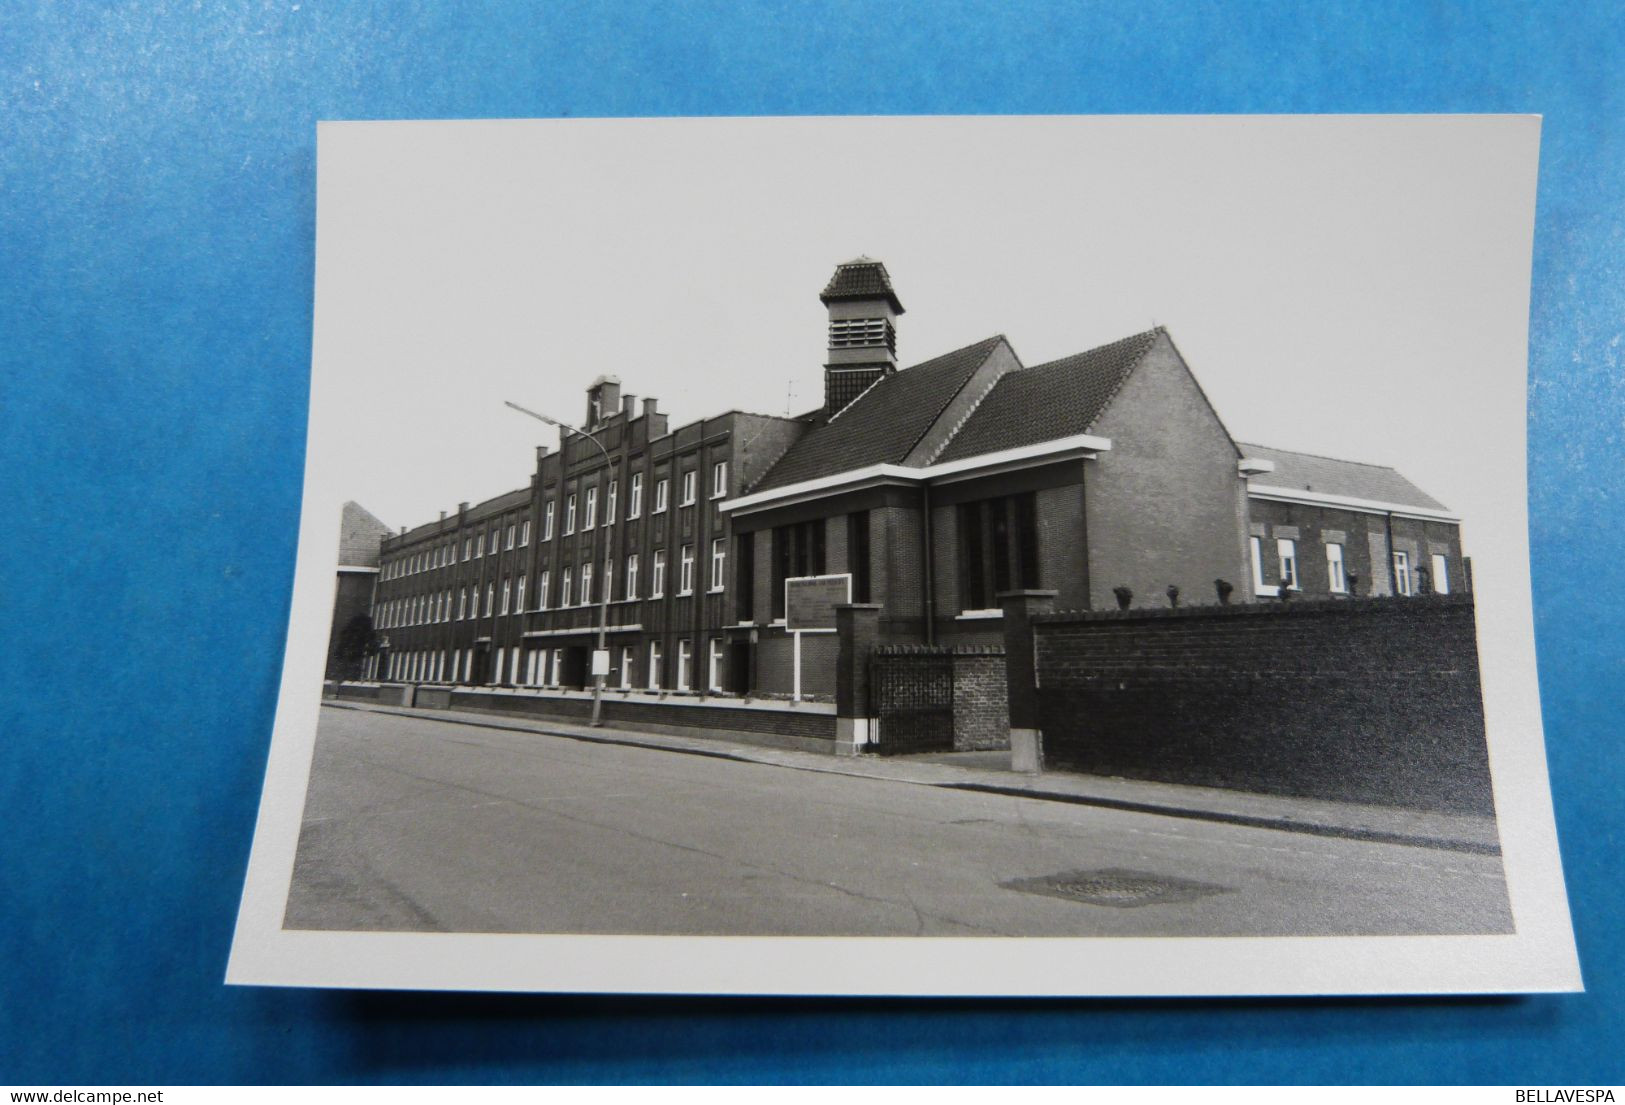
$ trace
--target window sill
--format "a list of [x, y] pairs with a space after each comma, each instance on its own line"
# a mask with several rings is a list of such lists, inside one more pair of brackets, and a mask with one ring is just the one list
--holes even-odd
[[986, 620], [1002, 618], [1002, 609], [978, 609], [976, 610], [966, 610], [955, 616], [955, 620]]

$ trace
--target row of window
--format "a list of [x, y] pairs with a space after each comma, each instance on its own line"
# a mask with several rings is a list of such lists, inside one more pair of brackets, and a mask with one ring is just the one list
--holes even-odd
[[[1448, 556], [1432, 553], [1426, 579], [1421, 568], [1413, 572], [1409, 552], [1396, 550], [1392, 552], [1393, 582], [1399, 595], [1410, 596], [1425, 588], [1441, 595], [1450, 593], [1450, 577]], [[1277, 576], [1280, 584], [1267, 584], [1264, 579], [1263, 540], [1254, 535], [1250, 540], [1250, 553], [1255, 589], [1259, 594], [1277, 594], [1281, 583], [1294, 591], [1302, 591], [1299, 573], [1297, 541], [1287, 538], [1276, 538]], [[1345, 565], [1343, 544], [1336, 542], [1326, 542], [1324, 546], [1328, 588], [1332, 594], [1349, 594], [1348, 574]]]
[[[380, 629], [524, 612], [527, 576], [520, 573], [513, 588], [507, 579], [501, 583], [499, 610], [496, 606], [498, 592], [494, 581], [485, 585], [483, 616], [480, 611], [480, 589], [459, 588], [453, 616], [453, 590], [384, 601], [375, 608], [374, 620]], [[569, 566], [561, 571], [557, 607], [589, 605], [598, 600], [594, 597], [594, 564], [586, 561], [579, 566], [579, 575]], [[719, 538], [712, 541], [709, 581], [711, 593], [724, 592], [727, 560], [727, 540]], [[695, 564], [693, 545], [681, 546], [678, 564], [678, 596], [693, 593]], [[621, 599], [639, 599], [640, 555], [630, 553], [624, 560]], [[654, 600], [665, 596], [667, 564], [665, 549], [653, 552], [648, 597]], [[551, 573], [545, 570], [538, 574], [537, 611], [549, 609]], [[614, 559], [604, 561], [604, 579], [614, 580]]]
[[[530, 519], [519, 522], [510, 522], [464, 538], [461, 559], [465, 562], [498, 552], [500, 548], [527, 547], [530, 539]], [[455, 541], [451, 541], [385, 563], [383, 578], [393, 579], [443, 567], [457, 562]], [[564, 500], [563, 535], [595, 529], [598, 523], [598, 486], [584, 488], [580, 496], [580, 508], [578, 517], [578, 495], [570, 492]], [[626, 520], [634, 520], [642, 515], [643, 473], [633, 473], [629, 478]], [[711, 499], [724, 498], [727, 493], [727, 463], [724, 459], [712, 465]], [[693, 469], [681, 473], [681, 506], [692, 506], [697, 500], [697, 474]], [[619, 481], [611, 479], [605, 488], [604, 515], [606, 522], [612, 522], [616, 516]], [[541, 540], [551, 540], [554, 535], [555, 500], [548, 500], [543, 506]], [[668, 509], [668, 479], [662, 478], [656, 481], [652, 514], [660, 514]]]
[[[503, 548], [510, 550], [529, 545], [531, 522], [527, 519], [520, 522], [508, 522], [506, 526], [498, 525], [464, 539], [461, 558], [463, 562], [483, 557], [488, 552], [494, 556]], [[387, 580], [413, 575], [451, 565], [457, 562], [456, 541], [452, 540], [412, 554], [387, 561], [383, 567], [382, 578]]]
[[[392, 652], [385, 657], [373, 656], [368, 661], [367, 677], [392, 681], [477, 683], [548, 687], [589, 685], [590, 681], [582, 669], [570, 674], [564, 648], [495, 648], [486, 671], [477, 671], [478, 655], [474, 649], [431, 650]], [[659, 640], [648, 642], [642, 681], [636, 672], [640, 649], [629, 644], [619, 649], [619, 666], [606, 682], [625, 690], [635, 689], [693, 691], [694, 662], [693, 641], [685, 638], [678, 640], [673, 686], [667, 689], [663, 646]], [[711, 692], [722, 692], [726, 667], [726, 644], [721, 637], [709, 637], [706, 642], [706, 689]]]

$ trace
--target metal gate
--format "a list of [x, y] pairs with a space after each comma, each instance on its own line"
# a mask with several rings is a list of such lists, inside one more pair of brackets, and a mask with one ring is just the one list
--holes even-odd
[[874, 751], [884, 756], [954, 750], [954, 664], [952, 651], [931, 647], [884, 646], [873, 653], [870, 660], [870, 683], [876, 732]]

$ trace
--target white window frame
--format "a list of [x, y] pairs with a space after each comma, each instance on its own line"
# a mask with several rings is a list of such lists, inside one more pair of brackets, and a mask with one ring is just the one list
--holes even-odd
[[466, 562], [471, 559], [472, 551], [472, 537], [464, 537], [462, 561]]
[[483, 532], [477, 532], [474, 537], [474, 552], [475, 558], [483, 558], [485, 542]]
[[510, 580], [504, 578], [502, 586], [502, 599], [500, 609], [500, 614], [504, 616], [510, 614], [512, 593]]
[[620, 689], [630, 690], [632, 686], [632, 674], [636, 652], [635, 646], [626, 645], [621, 648], [621, 666], [619, 682]]
[[1264, 595], [1274, 595], [1278, 593], [1278, 589], [1272, 585], [1265, 584], [1263, 576], [1262, 547], [1262, 538], [1256, 535], [1249, 537], [1249, 551], [1255, 594]]
[[486, 589], [485, 604], [484, 613], [486, 617], [492, 616], [494, 604], [494, 599], [495, 589], [494, 582], [488, 582]]
[[519, 543], [521, 547], [526, 547], [529, 543], [531, 531], [531, 520], [527, 518], [522, 521], [520, 532], [520, 538]]
[[511, 522], [506, 525], [505, 546], [505, 550], [513, 550], [516, 546], [516, 524]]
[[664, 513], [668, 509], [669, 483], [669, 478], [661, 478], [656, 481], [654, 503], [651, 513], [656, 514]]
[[631, 553], [626, 556], [625, 569], [625, 589], [624, 598], [629, 600], [638, 598], [637, 588], [638, 582], [639, 555], [635, 553]]
[[1301, 583], [1297, 567], [1296, 540], [1289, 538], [1277, 538], [1276, 543], [1281, 582], [1280, 586], [1285, 586], [1294, 591], [1301, 591]]
[[680, 550], [678, 595], [688, 595], [693, 593], [694, 573], [694, 562], [693, 545], [689, 543], [681, 546]]
[[500, 525], [493, 525], [489, 532], [489, 554], [494, 555], [498, 554], [500, 543]]
[[678, 653], [677, 670], [675, 690], [685, 692], [691, 690], [692, 676], [692, 642], [690, 638], [684, 637], [678, 640]]
[[1449, 557], [1445, 554], [1435, 553], [1430, 555], [1430, 564], [1432, 571], [1432, 586], [1435, 594], [1450, 594]]
[[582, 518], [581, 531], [586, 532], [596, 528], [597, 520], [597, 506], [598, 498], [596, 485], [585, 488]]
[[573, 572], [570, 567], [566, 567], [562, 570], [561, 581], [560, 608], [565, 608], [572, 605], [572, 584]]
[[593, 602], [592, 593], [594, 574], [594, 565], [590, 560], [581, 564], [580, 568], [579, 605], [589, 605]]
[[627, 516], [628, 520], [637, 518], [641, 516], [643, 473], [632, 473], [629, 478], [629, 492]]
[[709, 589], [710, 593], [721, 593], [725, 590], [727, 551], [727, 543], [726, 538], [714, 538], [712, 542], [710, 584]]
[[708, 692], [719, 693], [723, 691], [721, 675], [724, 663], [723, 656], [723, 641], [721, 637], [713, 636], [708, 639], [708, 677], [707, 682]]
[[543, 522], [541, 540], [548, 541], [553, 537], [554, 526], [555, 500], [551, 498], [544, 503], [543, 512]]
[[576, 494], [572, 492], [567, 496], [563, 526], [563, 534], [567, 536], [575, 533], [576, 515]]
[[525, 609], [525, 594], [527, 578], [525, 573], [520, 573], [517, 578], [516, 586], [514, 607], [516, 613], [523, 613]]
[[727, 460], [714, 462], [712, 477], [712, 487], [710, 497], [714, 499], [725, 498], [727, 491]]
[[536, 595], [536, 609], [540, 611], [548, 610], [548, 591], [550, 579], [550, 570], [544, 569], [539, 574], [538, 587]]
[[697, 475], [694, 469], [689, 469], [681, 473], [681, 495], [680, 506], [692, 505], [696, 501]]
[[604, 517], [606, 526], [612, 524], [615, 519], [618, 495], [618, 479], [611, 479], [608, 484], [605, 496], [605, 506]]
[[648, 669], [646, 675], [646, 685], [648, 690], [657, 691], [662, 689], [663, 650], [660, 640], [650, 640], [648, 648]]
[[1346, 594], [1348, 589], [1343, 543], [1338, 542], [1327, 542], [1325, 546], [1326, 550], [1329, 590], [1334, 594]]
[[1409, 563], [1409, 553], [1402, 550], [1392, 550], [1391, 555], [1392, 572], [1397, 595], [1411, 596], [1414, 592]]
[[653, 557], [651, 570], [649, 598], [656, 599], [664, 597], [664, 591], [666, 568], [666, 551], [662, 549], [653, 550]]

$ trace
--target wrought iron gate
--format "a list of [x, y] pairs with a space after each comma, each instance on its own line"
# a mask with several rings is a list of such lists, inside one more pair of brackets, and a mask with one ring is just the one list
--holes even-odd
[[951, 651], [939, 648], [904, 646], [882, 646], [870, 658], [870, 682], [874, 719], [877, 723], [875, 751], [883, 756], [954, 750], [954, 663]]

